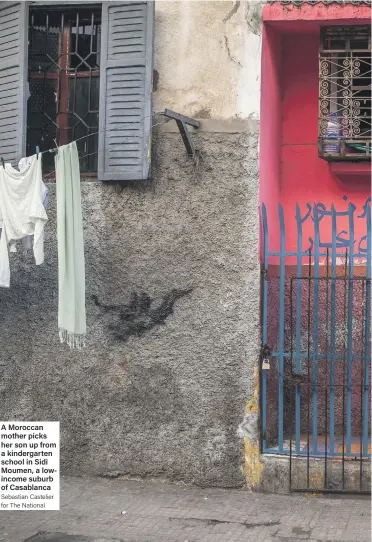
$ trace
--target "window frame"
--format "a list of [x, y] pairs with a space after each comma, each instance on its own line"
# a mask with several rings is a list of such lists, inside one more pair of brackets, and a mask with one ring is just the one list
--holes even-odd
[[[97, 2], [81, 5], [81, 2], [66, 2], [62, 4], [55, 5], [51, 2], [43, 2], [36, 5], [28, 5], [29, 21], [28, 32], [30, 27], [33, 13], [41, 12], [46, 15], [57, 12], [62, 13], [61, 20], [61, 34], [62, 38], [59, 47], [59, 59], [58, 63], [59, 67], [56, 72], [37, 71], [30, 68], [30, 58], [29, 54], [27, 63], [28, 73], [27, 80], [53, 80], [57, 82], [56, 90], [57, 94], [56, 99], [57, 104], [55, 121], [50, 119], [56, 128], [56, 141], [58, 146], [70, 143], [69, 131], [71, 130], [69, 123], [70, 82], [80, 79], [93, 78], [100, 78], [100, 69], [96, 69], [88, 71], [80, 71], [71, 69], [73, 32], [71, 31], [73, 27], [70, 14], [76, 12], [76, 14], [100, 9], [102, 18], [102, 2]], [[98, 172], [98, 165], [96, 165], [95, 171], [82, 172], [82, 175], [96, 177]], [[99, 95], [98, 98], [98, 108], [97, 133], [99, 129]], [[101, 47], [94, 53], [101, 56]], [[26, 123], [26, 138], [28, 135], [29, 128]], [[75, 85], [75, 95], [76, 93], [76, 83]], [[84, 123], [84, 119], [80, 119]]]

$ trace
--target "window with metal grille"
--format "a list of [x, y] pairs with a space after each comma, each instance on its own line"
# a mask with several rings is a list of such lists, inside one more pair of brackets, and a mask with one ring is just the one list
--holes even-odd
[[319, 87], [319, 156], [328, 160], [371, 160], [371, 26], [357, 26], [345, 27], [329, 27], [322, 29], [319, 59], [320, 82]]
[[[29, 16], [28, 74], [29, 90], [27, 109], [27, 155], [34, 154], [37, 145], [42, 150], [52, 148], [57, 144], [62, 145], [84, 136], [98, 132], [99, 120], [99, 94], [101, 31], [101, 5], [75, 9], [55, 5], [50, 11], [45, 8], [31, 8]], [[82, 172], [97, 172], [98, 135], [93, 135], [77, 142], [80, 158], [80, 168]], [[43, 167], [46, 171], [54, 169], [53, 156], [45, 154], [43, 158]]]

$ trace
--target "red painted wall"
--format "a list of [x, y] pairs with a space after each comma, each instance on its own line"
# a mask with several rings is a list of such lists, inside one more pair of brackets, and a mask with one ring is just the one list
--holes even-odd
[[[330, 164], [318, 157], [318, 87], [319, 83], [318, 64], [319, 36], [315, 35], [283, 35], [282, 40], [283, 53], [282, 122], [281, 155], [281, 183], [280, 200], [285, 210], [287, 237], [287, 250], [296, 250], [296, 237], [295, 206], [298, 202], [305, 213], [307, 203], [323, 202], [329, 210], [333, 202], [337, 211], [346, 209], [350, 200], [357, 206], [357, 214], [361, 214], [363, 205], [370, 194], [370, 179], [359, 180], [352, 175], [342, 180], [332, 172]], [[321, 231], [323, 241], [331, 240], [330, 231], [330, 220], [324, 219]], [[365, 234], [365, 221], [356, 220], [355, 238], [358, 239]], [[337, 230], [348, 229], [346, 216], [345, 219], [338, 218]], [[347, 195], [347, 202], [342, 198]]]
[[[318, 157], [318, 87], [319, 83], [318, 64], [319, 32], [322, 25], [371, 23], [371, 8], [365, 5], [303, 5], [299, 7], [285, 6], [278, 3], [264, 6], [263, 15], [264, 26], [263, 37], [261, 99], [260, 173], [260, 202], [265, 203], [268, 212], [269, 230], [269, 250], [277, 250], [279, 246], [277, 203], [281, 203], [284, 208], [286, 231], [286, 250], [297, 251], [296, 202], [300, 205], [303, 216], [306, 212], [306, 204], [323, 203], [329, 209], [333, 202], [337, 211], [346, 210], [350, 201], [357, 207], [355, 215], [362, 215], [364, 203], [371, 194], [370, 176], [336, 175], [331, 165]], [[320, 226], [320, 237], [323, 242], [332, 240], [330, 219], [324, 218]], [[365, 220], [355, 219], [355, 237], [358, 241], [365, 233]], [[313, 234], [313, 225], [310, 220], [304, 224], [304, 249], [308, 249], [308, 237]], [[348, 230], [347, 217], [337, 217], [337, 231]]]
[[[261, 69], [264, 79], [262, 86], [260, 121], [262, 126], [270, 126], [269, 130], [260, 130], [260, 156], [265, 158], [260, 161], [260, 181], [259, 193], [260, 201], [265, 203], [270, 221], [270, 227], [272, 234], [272, 243], [277, 244], [279, 239], [277, 207], [280, 200], [281, 170], [281, 155], [282, 107], [282, 55], [280, 35], [272, 28], [264, 25], [263, 35], [262, 65]], [[261, 245], [261, 260], [262, 258], [262, 247]]]
[[[279, 251], [279, 239], [277, 206], [280, 202], [284, 209], [286, 232], [286, 251], [297, 252], [297, 237], [296, 204], [300, 205], [302, 216], [306, 215], [308, 204], [323, 203], [329, 211], [333, 203], [337, 211], [346, 211], [350, 202], [355, 203], [356, 209], [354, 216], [356, 248], [359, 240], [366, 232], [366, 219], [356, 217], [363, 214], [363, 205], [371, 194], [370, 179], [366, 175], [362, 181], [353, 174], [341, 178], [332, 171], [332, 166], [318, 157], [318, 55], [320, 26], [330, 24], [364, 24], [370, 22], [371, 9], [365, 6], [315, 5], [305, 4], [299, 8], [278, 4], [265, 5], [263, 15], [264, 25], [263, 42], [260, 144], [260, 202], [266, 204], [269, 224], [269, 251]], [[268, 276], [268, 329], [267, 343], [276, 351], [279, 343], [279, 322], [280, 290], [278, 260], [276, 256], [269, 259]], [[291, 322], [290, 292], [298, 283], [291, 283], [291, 277], [297, 276], [296, 257], [285, 257], [284, 348], [290, 348]], [[266, 439], [276, 442], [278, 384], [276, 371], [268, 371], [267, 382], [267, 393], [268, 421]], [[327, 294], [323, 282], [320, 286], [319, 315], [322, 328], [319, 334], [319, 351], [329, 351], [329, 337], [324, 324], [327, 313]], [[301, 343], [306, 344], [306, 327], [313, 317], [308, 317], [306, 291], [311, 293], [304, 282], [301, 310]], [[360, 401], [360, 387], [352, 395], [352, 432], [357, 435], [359, 429]], [[345, 292], [343, 283], [339, 282], [336, 290], [337, 308], [336, 327], [338, 331], [344, 326], [342, 305]], [[354, 322], [362, 322], [360, 310], [365, 291], [360, 289], [360, 284], [355, 285], [353, 310]], [[324, 395], [319, 395], [318, 403], [319, 415], [319, 434], [325, 433], [326, 403]], [[331, 217], [324, 217], [320, 224], [320, 241], [331, 242]], [[314, 237], [314, 223], [309, 219], [303, 225], [303, 251], [309, 248], [309, 236]], [[336, 400], [336, 431], [343, 432], [343, 402], [340, 394]], [[358, 326], [353, 326], [353, 352], [362, 351], [362, 340]], [[337, 232], [349, 231], [347, 216], [337, 218]], [[353, 383], [357, 383], [362, 369], [354, 360], [352, 378]], [[319, 363], [319, 380], [323, 385], [326, 380], [324, 364]], [[342, 364], [337, 364], [336, 381], [341, 382]], [[360, 265], [354, 272], [365, 276], [365, 266]], [[302, 392], [302, 405], [306, 404], [306, 392]], [[289, 403], [289, 394], [285, 391], [284, 403]], [[301, 275], [307, 276], [309, 269], [303, 268]], [[343, 274], [344, 268], [340, 265], [337, 272]], [[324, 275], [326, 270], [323, 266], [319, 274]], [[305, 431], [306, 420], [300, 428]], [[284, 422], [288, 423], [286, 409]], [[303, 264], [308, 262], [304, 257]], [[277, 361], [273, 358], [274, 367]]]

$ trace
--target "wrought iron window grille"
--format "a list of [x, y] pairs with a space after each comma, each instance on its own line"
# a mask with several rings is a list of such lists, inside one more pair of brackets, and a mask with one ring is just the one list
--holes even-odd
[[319, 56], [319, 138], [318, 145], [320, 157], [330, 161], [347, 160], [358, 161], [371, 159], [371, 27], [357, 25], [345, 27], [327, 27], [322, 29]]

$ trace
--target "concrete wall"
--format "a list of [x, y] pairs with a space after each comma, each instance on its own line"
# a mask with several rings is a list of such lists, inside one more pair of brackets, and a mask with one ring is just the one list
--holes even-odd
[[173, 2], [156, 1], [156, 29], [155, 68], [158, 74], [154, 105], [155, 111], [160, 112], [166, 107], [199, 118], [216, 118], [220, 119], [258, 117], [260, 102], [261, 46], [261, 23], [262, 1], [191, 1]]
[[78, 353], [59, 343], [57, 329], [57, 263], [55, 217], [55, 186], [51, 184], [45, 242], [46, 264], [36, 268], [31, 254], [11, 254], [11, 289], [0, 289], [0, 336], [0, 418], [7, 420], [61, 420], [61, 464], [63, 472], [77, 474], [122, 474], [160, 476], [202, 484], [237, 487], [243, 483], [243, 441], [236, 435], [248, 398], [254, 393], [259, 344], [258, 184], [258, 129], [260, 26], [256, 15], [250, 20], [252, 6], [241, 2], [157, 3], [155, 66], [158, 72], [157, 88], [154, 92], [155, 112], [167, 107], [188, 115], [208, 118], [193, 136], [198, 155], [197, 165], [187, 155], [174, 123], [154, 127], [151, 180], [118, 186], [89, 180], [82, 181], [87, 288], [87, 348]]

